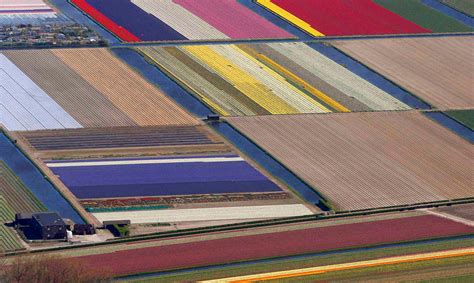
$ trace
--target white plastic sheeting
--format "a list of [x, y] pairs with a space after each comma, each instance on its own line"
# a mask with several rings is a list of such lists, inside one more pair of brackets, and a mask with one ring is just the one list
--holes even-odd
[[73, 24], [73, 21], [62, 14], [58, 14], [54, 12], [48, 12], [46, 13], [16, 13], [0, 14], [0, 25], [13, 25], [28, 24], [35, 25], [56, 24]]
[[0, 53], [0, 123], [4, 125], [8, 130], [28, 130], [49, 129], [72, 128], [78, 128], [82, 127], [78, 122], [65, 111], [39, 87], [18, 68], [6, 57]]
[[14, 11], [33, 10], [42, 10], [51, 9], [44, 1], [40, 0], [1, 0], [0, 3], [0, 11]]

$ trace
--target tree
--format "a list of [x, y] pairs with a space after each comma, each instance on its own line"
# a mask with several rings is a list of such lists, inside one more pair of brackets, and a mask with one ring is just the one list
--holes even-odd
[[72, 258], [56, 257], [48, 255], [39, 255], [37, 256], [19, 256], [12, 259], [13, 260], [0, 259], [0, 282], [29, 283], [51, 283], [74, 282], [80, 283], [85, 282], [109, 282], [109, 279], [92, 272], [84, 267], [77, 259]]

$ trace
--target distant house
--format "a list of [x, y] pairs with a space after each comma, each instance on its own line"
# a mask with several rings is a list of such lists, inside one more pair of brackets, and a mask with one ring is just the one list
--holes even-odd
[[59, 214], [55, 212], [38, 212], [40, 213], [26, 214], [16, 214], [16, 225], [23, 230], [25, 235], [30, 239], [41, 239], [45, 240], [58, 239], [65, 239], [67, 235], [66, 224]]

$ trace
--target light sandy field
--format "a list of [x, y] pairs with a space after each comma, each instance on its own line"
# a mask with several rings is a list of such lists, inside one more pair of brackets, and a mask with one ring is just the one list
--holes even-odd
[[462, 37], [408, 38], [340, 41], [333, 43], [336, 47], [389, 79], [414, 94], [436, 107], [442, 109], [465, 109], [474, 107], [473, 91], [474, 85], [474, 51], [474, 36], [463, 36]]
[[298, 216], [303, 215], [309, 215], [313, 213], [303, 205], [299, 204], [293, 204], [291, 205], [277, 205], [255, 206], [229, 207], [206, 208], [188, 209], [151, 210], [135, 211], [112, 212], [96, 213], [92, 214], [100, 221], [117, 220], [131, 220], [132, 223], [162, 223], [196, 221], [202, 221], [250, 219], [272, 218]]
[[238, 117], [226, 118], [232, 125], [267, 151], [310, 185], [320, 192], [340, 210], [355, 210], [394, 206], [454, 199], [468, 198], [474, 196], [472, 168], [473, 147], [469, 142], [418, 112], [394, 112], [349, 113], [316, 115], [299, 115]]

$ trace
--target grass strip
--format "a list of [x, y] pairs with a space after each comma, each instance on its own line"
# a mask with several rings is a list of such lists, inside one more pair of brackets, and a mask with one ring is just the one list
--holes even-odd
[[472, 1], [473, 0], [441, 0], [441, 2], [459, 11], [472, 17], [474, 17], [474, 5]]
[[468, 110], [461, 110], [445, 111], [444, 113], [448, 115], [450, 117], [454, 119], [472, 130], [474, 130], [474, 112], [473, 108]]

